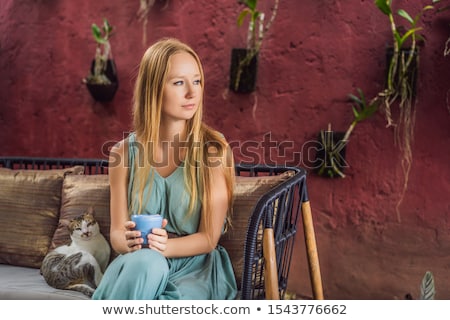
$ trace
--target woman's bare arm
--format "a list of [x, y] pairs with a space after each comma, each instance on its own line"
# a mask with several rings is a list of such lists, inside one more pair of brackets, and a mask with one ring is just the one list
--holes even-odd
[[111, 149], [109, 159], [109, 169], [108, 167], [110, 186], [110, 215], [111, 219], [110, 234], [111, 244], [114, 250], [120, 254], [140, 249], [139, 243], [143, 240], [140, 238], [136, 238], [134, 247], [130, 244], [131, 240], [127, 240], [127, 231], [128, 233], [128, 237], [133, 237], [131, 233], [135, 233], [134, 237], [139, 236], [139, 232], [129, 230], [135, 226], [128, 222], [128, 203], [127, 199], [128, 173], [128, 159], [127, 144], [126, 140], [122, 140]]

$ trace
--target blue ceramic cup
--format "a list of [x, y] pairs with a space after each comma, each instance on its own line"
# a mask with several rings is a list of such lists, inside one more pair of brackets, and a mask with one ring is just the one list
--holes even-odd
[[162, 226], [162, 221], [163, 219], [161, 215], [157, 214], [147, 215], [148, 214], [144, 214], [140, 215], [132, 215], [131, 218], [134, 223], [135, 221], [136, 227], [135, 225], [135, 230], [139, 230], [141, 232], [141, 236], [144, 240], [143, 244], [148, 244], [148, 242], [147, 235], [151, 233], [153, 228], [161, 228]]

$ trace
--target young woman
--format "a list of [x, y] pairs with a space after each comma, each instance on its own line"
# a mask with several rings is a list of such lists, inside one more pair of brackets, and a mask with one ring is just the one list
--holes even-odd
[[[221, 234], [229, 224], [235, 172], [232, 153], [223, 135], [204, 124], [202, 120], [204, 76], [199, 56], [187, 45], [176, 39], [170, 38], [161, 40], [149, 47], [142, 58], [134, 92], [133, 131], [128, 137], [118, 143], [110, 152], [109, 169], [111, 196], [111, 225], [110, 236], [113, 249], [120, 254], [108, 267], [100, 284], [93, 295], [93, 299], [234, 299], [237, 293], [236, 283], [228, 253], [218, 243]], [[159, 214], [163, 216], [163, 228], [154, 229], [148, 237], [148, 245], [142, 245], [143, 241], [130, 218], [131, 214]]]

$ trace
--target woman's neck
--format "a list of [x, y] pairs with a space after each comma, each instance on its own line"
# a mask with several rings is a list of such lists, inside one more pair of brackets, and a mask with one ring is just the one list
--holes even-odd
[[164, 124], [160, 125], [159, 140], [154, 151], [154, 158], [162, 165], [157, 169], [161, 176], [166, 176], [175, 170], [184, 159], [187, 151], [187, 145], [186, 140], [187, 134], [186, 121], [179, 121], [175, 122], [171, 122], [170, 125]]
[[161, 124], [159, 132], [159, 143], [162, 144], [169, 142], [175, 142], [175, 143], [186, 140], [187, 134], [186, 121], [176, 121], [178, 122], [173, 122], [169, 124]]

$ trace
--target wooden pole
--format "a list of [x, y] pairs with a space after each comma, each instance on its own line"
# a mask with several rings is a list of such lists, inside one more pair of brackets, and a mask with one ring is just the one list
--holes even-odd
[[302, 211], [304, 232], [310, 275], [312, 288], [314, 299], [319, 300], [324, 300], [323, 291], [319, 261], [317, 250], [315, 235], [310, 204], [309, 200], [302, 203]]
[[263, 235], [263, 253], [265, 262], [264, 275], [264, 280], [266, 296], [265, 298], [268, 300], [279, 300], [278, 274], [277, 270], [275, 245], [274, 234], [273, 228], [265, 228]]

